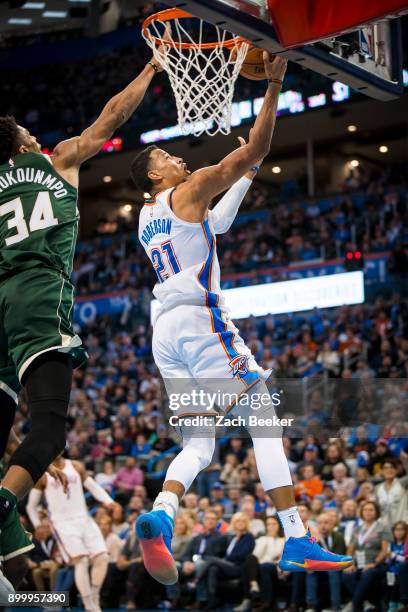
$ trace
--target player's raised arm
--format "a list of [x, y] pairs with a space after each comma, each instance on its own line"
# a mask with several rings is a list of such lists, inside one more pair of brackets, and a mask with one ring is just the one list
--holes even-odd
[[[156, 72], [161, 72], [163, 67], [153, 58], [146, 65], [142, 71], [126, 88], [109, 100], [96, 120], [91, 126], [84, 130], [80, 136], [61, 142], [55, 149], [53, 153], [53, 163], [57, 170], [64, 176], [64, 171], [71, 169], [77, 170], [82, 163], [99, 152], [104, 143], [111, 138], [117, 129], [125, 123], [140, 105], [151, 81]], [[166, 32], [163, 37], [166, 40], [170, 38], [170, 28], [166, 26]], [[69, 176], [68, 180], [75, 181], [75, 177]]]
[[265, 69], [269, 82], [263, 105], [251, 131], [248, 143], [226, 156], [220, 163], [200, 170], [191, 175], [188, 181], [178, 187], [173, 197], [175, 212], [184, 219], [191, 221], [199, 221], [203, 219], [212, 198], [227, 189], [248, 171], [260, 159], [264, 158], [269, 152], [275, 123], [278, 100], [281, 84], [285, 74], [287, 64], [286, 60], [278, 56], [271, 61], [268, 53], [264, 52]]
[[118, 128], [125, 123], [138, 107], [141, 102], [156, 71], [159, 70], [158, 65], [151, 62], [141, 72], [125, 89], [109, 100], [96, 120], [91, 126], [84, 130], [80, 136], [61, 142], [55, 149], [53, 155], [53, 163], [57, 170], [62, 171], [74, 167], [79, 167], [84, 161], [98, 153], [105, 142], [110, 139]]

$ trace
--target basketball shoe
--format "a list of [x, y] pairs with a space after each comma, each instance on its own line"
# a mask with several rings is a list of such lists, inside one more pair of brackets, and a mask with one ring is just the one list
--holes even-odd
[[178, 571], [173, 556], [171, 548], [171, 540], [173, 535], [174, 525], [173, 521], [164, 510], [156, 510], [139, 516], [136, 523], [136, 532], [141, 546], [144, 564], [146, 569], [150, 575], [163, 585], [171, 585], [176, 583], [178, 579]]

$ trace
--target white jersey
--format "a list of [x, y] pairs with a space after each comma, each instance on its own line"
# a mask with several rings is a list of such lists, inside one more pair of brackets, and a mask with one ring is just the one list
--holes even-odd
[[81, 520], [88, 517], [88, 510], [86, 504], [81, 477], [77, 470], [74, 467], [72, 461], [66, 459], [63, 470], [67, 477], [69, 482], [67, 494], [64, 491], [62, 485], [46, 472], [47, 483], [44, 492], [51, 521], [55, 524], [69, 520]]
[[216, 240], [210, 212], [208, 218], [202, 223], [187, 222], [177, 218], [172, 209], [172, 195], [174, 187], [156, 195], [154, 199], [145, 203], [140, 213], [139, 222], [139, 238], [157, 274], [158, 281], [154, 288], [153, 293], [160, 303], [158, 314], [180, 305], [200, 305], [212, 307], [223, 306], [224, 302], [220, 286], [220, 269], [216, 249]]

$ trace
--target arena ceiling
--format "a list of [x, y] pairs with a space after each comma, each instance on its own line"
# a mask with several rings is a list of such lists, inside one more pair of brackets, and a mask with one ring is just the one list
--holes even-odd
[[23, 37], [41, 33], [75, 30], [79, 30], [86, 34], [95, 35], [116, 29], [120, 19], [137, 18], [144, 9], [145, 2], [141, 0], [0, 0], [0, 35], [4, 41], [19, 37]]

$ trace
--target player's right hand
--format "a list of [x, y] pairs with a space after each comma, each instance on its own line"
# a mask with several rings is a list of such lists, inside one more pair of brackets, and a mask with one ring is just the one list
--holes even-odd
[[287, 66], [287, 60], [279, 55], [271, 56], [268, 51], [263, 51], [263, 58], [265, 69], [266, 74], [268, 79], [276, 79], [283, 80], [284, 78]]
[[166, 45], [165, 42], [171, 43], [173, 39], [171, 35], [172, 31], [171, 30], [171, 26], [168, 21], [165, 25], [165, 30], [162, 38], [164, 42], [160, 45], [154, 53], [153, 60], [157, 67], [159, 72], [163, 71], [164, 68], [160, 59], [162, 57], [166, 55], [168, 51], [170, 45]]
[[68, 492], [68, 489], [69, 481], [67, 476], [63, 471], [51, 464], [48, 468], [47, 471], [50, 475], [51, 476], [57, 480], [63, 487], [64, 494]]

